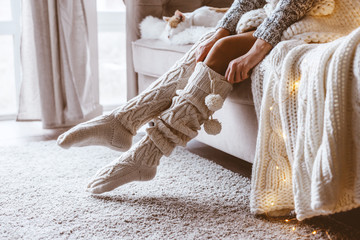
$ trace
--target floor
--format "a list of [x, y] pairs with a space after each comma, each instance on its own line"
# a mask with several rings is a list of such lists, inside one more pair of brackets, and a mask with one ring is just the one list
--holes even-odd
[[[58, 136], [67, 130], [66, 128], [50, 129], [43, 129], [41, 123], [37, 121], [22, 122], [10, 121], [0, 121], [0, 147], [10, 145], [23, 144], [29, 141], [41, 141], [56, 140]], [[226, 168], [238, 173], [245, 177], [250, 178], [251, 176], [251, 164], [247, 162], [213, 148], [199, 142], [193, 139], [187, 146], [188, 150], [192, 152], [217, 163], [221, 165]]]
[[[55, 129], [43, 129], [40, 122], [26, 122], [4, 121], [0, 121], [0, 147], [5, 147], [11, 145], [15, 145], [24, 144], [30, 141], [41, 141], [56, 140], [60, 134], [67, 130], [63, 128]], [[250, 178], [251, 176], [251, 164], [235, 157], [208, 146], [195, 140], [188, 143], [187, 150], [215, 162], [220, 165], [245, 177]], [[345, 227], [349, 227], [357, 229], [360, 229], [360, 208], [354, 210], [330, 216], [331, 220], [337, 222]]]

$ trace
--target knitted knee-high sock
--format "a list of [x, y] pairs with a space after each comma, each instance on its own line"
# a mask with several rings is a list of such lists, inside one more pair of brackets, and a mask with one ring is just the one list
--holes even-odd
[[100, 145], [109, 147], [115, 150], [123, 151], [128, 149], [132, 143], [132, 136], [136, 134], [137, 129], [149, 121], [157, 116], [171, 105], [171, 100], [178, 89], [183, 89], [195, 66], [195, 53], [199, 44], [210, 37], [214, 33], [209, 33], [199, 41], [167, 72], [157, 80], [146, 90], [139, 95], [129, 101], [123, 106], [116, 109], [110, 114], [101, 116], [84, 123], [79, 124], [58, 137], [58, 144], [64, 148], [69, 148], [72, 146], [77, 146]]
[[231, 84], [225, 81], [224, 77], [212, 70], [203, 63], [198, 63], [193, 74], [190, 78], [188, 84], [180, 95], [173, 98], [173, 102], [170, 108], [162, 113], [155, 121], [155, 126], [151, 127], [147, 129], [148, 135], [142, 140], [119, 158], [101, 169], [94, 177], [88, 185], [88, 191], [97, 194], [112, 190], [122, 185], [132, 181], [143, 181], [152, 179], [156, 173], [156, 168], [159, 163], [160, 158], [164, 155], [169, 155], [176, 145], [180, 145], [185, 146], [187, 142], [196, 136], [201, 124], [209, 118], [213, 112], [209, 110], [205, 103], [205, 98], [210, 94], [215, 92], [224, 100], [232, 88]]
[[[226, 81], [224, 77], [211, 69], [205, 64], [201, 62], [197, 64], [194, 72], [190, 78], [187, 85], [180, 95], [173, 98], [172, 106], [161, 114], [159, 118], [154, 120], [155, 126], [147, 129], [149, 136], [164, 155], [169, 155], [176, 145], [185, 146], [187, 142], [196, 137], [201, 126], [205, 122], [209, 119], [215, 110], [211, 111], [205, 101], [209, 95], [215, 94], [224, 100], [232, 89], [232, 85]], [[215, 109], [220, 109], [221, 105]]]
[[153, 179], [156, 174], [156, 170], [160, 159], [163, 155], [162, 153], [150, 139], [148, 136], [146, 136], [141, 140], [125, 153], [124, 153], [117, 159], [113, 161], [99, 170], [87, 186], [87, 191], [95, 194], [99, 194], [105, 192], [110, 191], [120, 186], [133, 181], [147, 181]]

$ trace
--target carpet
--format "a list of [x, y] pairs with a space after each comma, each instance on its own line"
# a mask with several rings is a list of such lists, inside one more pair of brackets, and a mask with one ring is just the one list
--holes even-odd
[[[171, 156], [162, 158], [157, 175], [152, 181], [131, 183], [108, 193], [100, 195], [92, 195], [84, 191], [86, 184], [98, 169], [121, 154], [101, 147], [90, 147], [65, 150], [58, 147], [55, 141], [44, 141], [42, 142], [32, 142], [19, 146], [11, 146], [0, 149], [0, 239], [329, 239], [356, 239], [358, 232], [339, 225], [326, 218], [318, 218], [303, 222], [260, 216], [251, 215], [249, 208], [250, 180], [196, 155], [181, 147], [176, 148]], [[311, 233], [315, 230], [319, 230], [315, 236]], [[135, 140], [139, 140], [139, 134]]]

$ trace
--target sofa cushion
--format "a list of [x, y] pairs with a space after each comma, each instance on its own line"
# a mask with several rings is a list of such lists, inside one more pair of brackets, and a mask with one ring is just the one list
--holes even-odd
[[165, 73], [168, 69], [190, 49], [192, 45], [171, 45], [164, 42], [160, 40], [146, 39], [140, 39], [132, 43], [133, 57], [135, 72], [156, 77], [158, 77]]
[[[135, 71], [139, 74], [156, 78], [160, 76], [165, 73], [168, 69], [172, 67], [178, 59], [179, 59], [190, 49], [192, 45], [172, 45], [164, 42], [160, 40], [146, 39], [139, 39], [139, 40], [132, 42], [133, 60]], [[242, 82], [234, 85], [234, 90], [230, 94], [228, 100], [236, 103], [253, 105], [252, 95], [251, 90], [251, 80], [246, 80]], [[139, 89], [144, 89], [143, 85], [141, 88]]]

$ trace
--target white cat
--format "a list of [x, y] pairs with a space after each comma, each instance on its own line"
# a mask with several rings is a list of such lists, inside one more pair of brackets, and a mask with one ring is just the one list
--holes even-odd
[[183, 13], [178, 10], [177, 9], [173, 17], [162, 17], [167, 22], [164, 33], [168, 39], [190, 27], [194, 26], [215, 27], [220, 19], [223, 17], [228, 8], [218, 8], [212, 7], [204, 6], [199, 8], [192, 12], [187, 13]]

